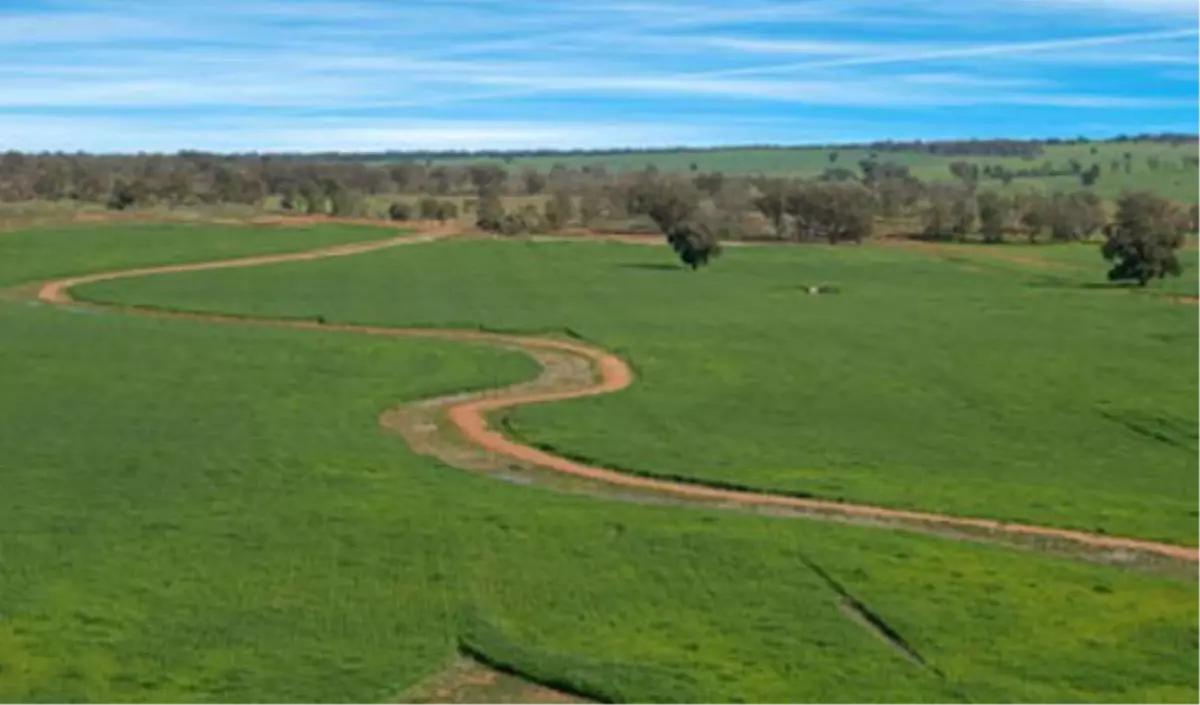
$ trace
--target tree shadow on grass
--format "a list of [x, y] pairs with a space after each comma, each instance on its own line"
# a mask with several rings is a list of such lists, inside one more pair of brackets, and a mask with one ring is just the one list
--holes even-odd
[[1075, 290], [1115, 291], [1134, 291], [1145, 288], [1139, 286], [1136, 282], [1081, 281], [1058, 277], [1044, 277], [1029, 282], [1025, 285], [1031, 288], [1044, 289]]
[[685, 271], [679, 264], [653, 263], [621, 263], [616, 266], [623, 269], [650, 271]]

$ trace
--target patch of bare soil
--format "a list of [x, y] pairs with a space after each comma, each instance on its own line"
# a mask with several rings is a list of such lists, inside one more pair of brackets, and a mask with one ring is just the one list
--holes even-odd
[[[417, 452], [436, 457], [455, 467], [485, 473], [516, 482], [534, 482], [621, 499], [683, 503], [873, 525], [971, 540], [1009, 543], [1051, 552], [1159, 569], [1165, 564], [1195, 564], [1200, 558], [1197, 548], [1086, 532], [765, 493], [729, 489], [631, 474], [572, 460], [521, 442], [494, 428], [490, 420], [516, 407], [620, 392], [635, 381], [633, 370], [618, 355], [576, 340], [501, 334], [473, 330], [390, 328], [180, 313], [126, 307], [128, 313], [197, 319], [215, 322], [340, 331], [377, 336], [433, 338], [494, 346], [526, 353], [542, 364], [542, 373], [535, 380], [505, 388], [426, 400], [387, 411], [379, 418], [382, 426], [402, 434]], [[426, 229], [422, 234], [287, 254], [100, 273], [45, 282], [36, 295], [43, 303], [71, 304], [70, 288], [84, 283], [165, 273], [241, 267], [351, 255], [445, 238], [454, 233], [453, 225]], [[1194, 565], [1185, 568], [1195, 578]]]
[[459, 657], [450, 667], [406, 692], [397, 701], [403, 703], [503, 703], [569, 704], [590, 702], [574, 695], [553, 689], [530, 681], [513, 674], [498, 671], [467, 657]]

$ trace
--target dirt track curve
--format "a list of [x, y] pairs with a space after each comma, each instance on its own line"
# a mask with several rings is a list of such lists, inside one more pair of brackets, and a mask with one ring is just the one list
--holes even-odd
[[[589, 486], [670, 501], [799, 515], [820, 519], [867, 524], [973, 540], [1024, 544], [1053, 551], [1095, 556], [1116, 562], [1162, 561], [1194, 563], [1200, 560], [1200, 551], [1192, 547], [1078, 531], [739, 490], [640, 476], [580, 463], [514, 440], [489, 425], [489, 414], [516, 407], [614, 393], [629, 387], [636, 379], [630, 366], [617, 355], [578, 341], [467, 330], [375, 327], [175, 312], [107, 304], [79, 304], [69, 295], [72, 287], [93, 282], [181, 272], [247, 267], [362, 254], [397, 246], [436, 241], [456, 234], [449, 228], [424, 228], [417, 234], [301, 252], [97, 273], [45, 282], [37, 291], [37, 298], [46, 303], [82, 305], [139, 314], [300, 329], [335, 330], [379, 336], [432, 338], [483, 344], [524, 352], [542, 364], [543, 374], [536, 380], [504, 389], [426, 400], [385, 412], [380, 424], [403, 434], [418, 452], [436, 456], [451, 464], [468, 470], [525, 469], [535, 471], [535, 480], [556, 474], [584, 481]], [[448, 418], [453, 429], [440, 428], [437, 421]]]

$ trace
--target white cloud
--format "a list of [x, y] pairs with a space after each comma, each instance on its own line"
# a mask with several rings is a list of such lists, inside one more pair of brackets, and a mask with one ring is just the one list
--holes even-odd
[[[131, 144], [138, 139], [173, 145], [191, 133], [204, 144], [302, 144], [383, 142], [404, 137], [417, 143], [496, 140], [514, 145], [579, 140], [635, 141], [650, 133], [671, 142], [673, 133], [656, 116], [700, 122], [699, 111], [719, 111], [711, 130], [729, 134], [738, 118], [872, 112], [880, 137], [891, 134], [901, 111], [952, 106], [993, 106], [1007, 125], [1026, 108], [1066, 107], [1064, 120], [1085, 109], [1195, 107], [1195, 94], [1138, 96], [1144, 78], [1161, 78], [1164, 67], [1181, 73], [1196, 66], [1197, 44], [1192, 4], [1173, 0], [978, 0], [954, 4], [938, 0], [742, 0], [211, 0], [189, 5], [158, 0], [55, 0], [60, 11], [0, 12], [0, 122], [39, 145], [51, 136]], [[237, 134], [204, 119], [204, 115], [276, 116], [266, 123], [237, 123]], [[399, 122], [318, 123], [317, 115], [379, 115], [386, 111]], [[30, 114], [90, 113], [84, 122], [44, 124]], [[450, 133], [413, 117], [455, 117]], [[72, 134], [92, 124], [105, 126], [102, 136]], [[87, 123], [106, 113], [133, 117]], [[1027, 41], [1000, 42], [978, 38], [1006, 36]], [[612, 124], [629, 124], [632, 133], [620, 133]], [[546, 110], [560, 110], [548, 125]]]
[[702, 137], [704, 128], [654, 123], [608, 123], [381, 120], [339, 120], [307, 121], [303, 127], [286, 120], [245, 119], [183, 124], [87, 117], [76, 118], [41, 116], [34, 120], [0, 116], [0, 150], [16, 148], [31, 151], [72, 151], [79, 150], [121, 152], [150, 151], [172, 152], [186, 148], [216, 151], [379, 151], [390, 150], [587, 148], [616, 144], [649, 146]]
[[1192, 29], [1148, 32], [1129, 33], [1027, 42], [932, 48], [885, 50], [867, 55], [797, 63], [776, 64], [707, 72], [708, 76], [736, 76], [794, 72], [799, 70], [873, 66], [900, 63], [928, 62], [952, 59], [987, 57], [1009, 57], [1049, 51], [1060, 52], [1064, 50], [1136, 43], [1200, 36], [1200, 30]]
[[143, 40], [147, 38], [179, 38], [187, 34], [184, 28], [169, 22], [149, 18], [117, 16], [95, 13], [19, 14], [0, 14], [0, 45], [27, 45], [53, 43], [107, 42], [125, 40]]
[[1194, 0], [1016, 0], [1020, 3], [1040, 8], [1058, 8], [1083, 11], [1104, 10], [1144, 15], [1148, 14], [1183, 17], [1195, 16], [1199, 7]]

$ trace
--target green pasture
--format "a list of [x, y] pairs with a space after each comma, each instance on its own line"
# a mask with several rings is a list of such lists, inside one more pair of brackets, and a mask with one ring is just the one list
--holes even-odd
[[[540, 679], [614, 701], [1195, 701], [1198, 692], [1195, 583], [1019, 551], [833, 524], [601, 501], [473, 476], [415, 455], [376, 424], [379, 413], [401, 401], [528, 379], [535, 365], [520, 355], [469, 345], [149, 318], [0, 299], [0, 632], [0, 701], [387, 701], [452, 661], [459, 643]], [[513, 327], [573, 325], [585, 290], [602, 313], [621, 305], [637, 338], [680, 337], [652, 333], [664, 314], [643, 315], [669, 305], [682, 325], [703, 327], [696, 293], [782, 286], [780, 277], [754, 288], [755, 267], [804, 272], [802, 253], [739, 252], [697, 277], [662, 269], [666, 252], [613, 246], [455, 243], [356, 257], [347, 273], [329, 263], [263, 268], [242, 283], [209, 278], [209, 297], [229, 298], [229, 311], [264, 313], [285, 307], [283, 288], [296, 291], [288, 314], [424, 320], [443, 324], [483, 322], [522, 303], [544, 302]], [[885, 273], [910, 261], [895, 254], [863, 250], [861, 265], [875, 272], [826, 302], [795, 298], [791, 281], [767, 303], [798, 317], [807, 307], [851, 300], [856, 290], [895, 294]], [[174, 262], [211, 257], [217, 239], [238, 238], [224, 256], [261, 250], [274, 230], [198, 228], [160, 256]], [[121, 284], [121, 298], [171, 307], [184, 290], [190, 307], [217, 307], [190, 274]], [[9, 284], [88, 264], [59, 251], [91, 244], [26, 235], [25, 273], [6, 269]], [[917, 665], [845, 613], [823, 572], [888, 622], [927, 662]], [[103, 268], [148, 263], [142, 240], [114, 238], [104, 252]], [[698, 408], [668, 423], [693, 428], [687, 452], [705, 458], [704, 398]], [[636, 388], [669, 393], [652, 355], [628, 349], [644, 377]], [[713, 359], [727, 352], [710, 336], [673, 349], [678, 359]], [[561, 405], [563, 416], [615, 424], [612, 410]], [[721, 337], [750, 346], [750, 320]], [[917, 272], [954, 271], [953, 266], [913, 259]], [[843, 254], [814, 249], [824, 271]], [[523, 410], [520, 424], [559, 432]], [[481, 279], [466, 291], [450, 286], [472, 273]], [[727, 358], [718, 368], [731, 378], [742, 362]], [[1131, 296], [1122, 305], [1141, 312], [1150, 300]], [[545, 269], [522, 289], [509, 280]], [[1031, 300], [1052, 301], [1044, 289], [1030, 289]], [[313, 237], [343, 237], [322, 226]], [[88, 296], [117, 294], [98, 284]]]
[[[519, 436], [563, 453], [634, 472], [847, 500], [1184, 542], [1197, 542], [1196, 308], [1175, 303], [1158, 286], [1139, 292], [1107, 287], [1098, 247], [951, 248], [929, 252], [880, 247], [731, 248], [709, 269], [693, 274], [679, 269], [669, 249], [601, 243], [450, 242], [350, 259], [104, 283], [79, 289], [86, 298], [265, 316], [314, 317], [371, 324], [477, 326], [514, 331], [568, 330], [628, 356], [641, 378], [622, 394], [517, 410], [506, 421]], [[1042, 268], [1000, 259], [999, 255], [1032, 257], [1044, 252], [1050, 265]], [[834, 284], [841, 293], [811, 297], [806, 286]]]
[[193, 223], [110, 223], [101, 225], [77, 224], [0, 233], [0, 286], [106, 270], [286, 252], [392, 237], [400, 231], [374, 226], [327, 224], [316, 226], [236, 226]]

